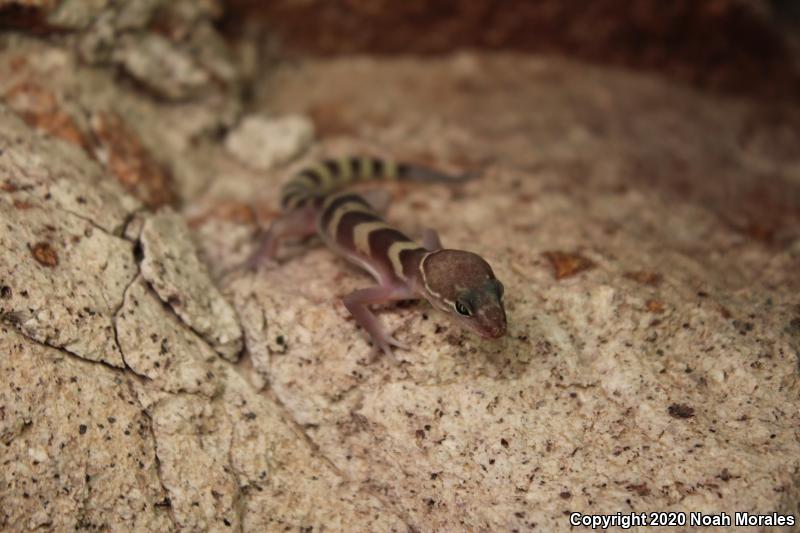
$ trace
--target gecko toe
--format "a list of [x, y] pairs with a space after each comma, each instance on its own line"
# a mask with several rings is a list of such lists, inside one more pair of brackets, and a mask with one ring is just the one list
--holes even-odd
[[386, 356], [391, 363], [396, 365], [400, 362], [394, 353], [393, 347], [403, 350], [410, 350], [409, 346], [388, 335], [387, 335], [376, 344], [375, 357], [379, 356], [381, 352]]
[[394, 338], [395, 337], [388, 336], [387, 339], [388, 344], [397, 348], [408, 351], [411, 349], [410, 346]]

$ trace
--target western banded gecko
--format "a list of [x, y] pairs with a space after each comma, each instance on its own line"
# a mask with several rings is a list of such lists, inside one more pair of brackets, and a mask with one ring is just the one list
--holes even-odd
[[279, 243], [289, 237], [301, 238], [317, 233], [328, 247], [365, 270], [376, 279], [378, 286], [354, 291], [343, 298], [343, 302], [358, 324], [364, 328], [378, 348], [393, 358], [392, 347], [409, 349], [386, 332], [368, 306], [392, 301], [425, 298], [436, 308], [455, 318], [463, 325], [485, 338], [498, 338], [506, 333], [506, 316], [502, 301], [503, 287], [484, 258], [472, 252], [443, 248], [436, 232], [429, 229], [424, 231], [420, 244], [385, 222], [382, 216], [388, 206], [386, 196], [381, 201], [372, 190], [361, 194], [340, 191], [346, 186], [368, 180], [403, 180], [453, 182], [465, 180], [468, 176], [451, 176], [426, 168], [369, 158], [344, 158], [336, 160], [327, 160], [301, 171], [283, 187], [281, 197], [282, 214], [273, 223], [262, 239], [258, 251], [246, 262], [250, 267], [275, 257]]

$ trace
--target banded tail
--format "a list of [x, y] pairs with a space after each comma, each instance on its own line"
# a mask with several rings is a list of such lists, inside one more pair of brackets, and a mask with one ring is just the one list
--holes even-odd
[[290, 210], [305, 205], [310, 201], [318, 200], [355, 183], [376, 180], [394, 180], [444, 182], [459, 182], [469, 179], [472, 175], [450, 175], [428, 168], [369, 157], [346, 157], [338, 159], [328, 159], [302, 170], [282, 188], [281, 205], [283, 209]]

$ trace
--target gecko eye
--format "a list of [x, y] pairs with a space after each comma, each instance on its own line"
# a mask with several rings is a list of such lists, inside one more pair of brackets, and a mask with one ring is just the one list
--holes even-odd
[[460, 314], [468, 317], [471, 316], [471, 312], [469, 308], [459, 301], [456, 301], [455, 306], [456, 311]]

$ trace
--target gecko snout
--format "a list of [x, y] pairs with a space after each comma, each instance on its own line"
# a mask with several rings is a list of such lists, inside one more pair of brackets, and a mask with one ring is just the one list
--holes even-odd
[[503, 322], [503, 324], [499, 324], [491, 326], [488, 330], [486, 336], [489, 338], [498, 338], [503, 336], [506, 332], [506, 326]]
[[478, 332], [482, 337], [494, 339], [501, 337], [506, 334], [507, 324], [504, 309], [500, 306], [493, 306], [480, 314], [480, 321], [477, 328]]

